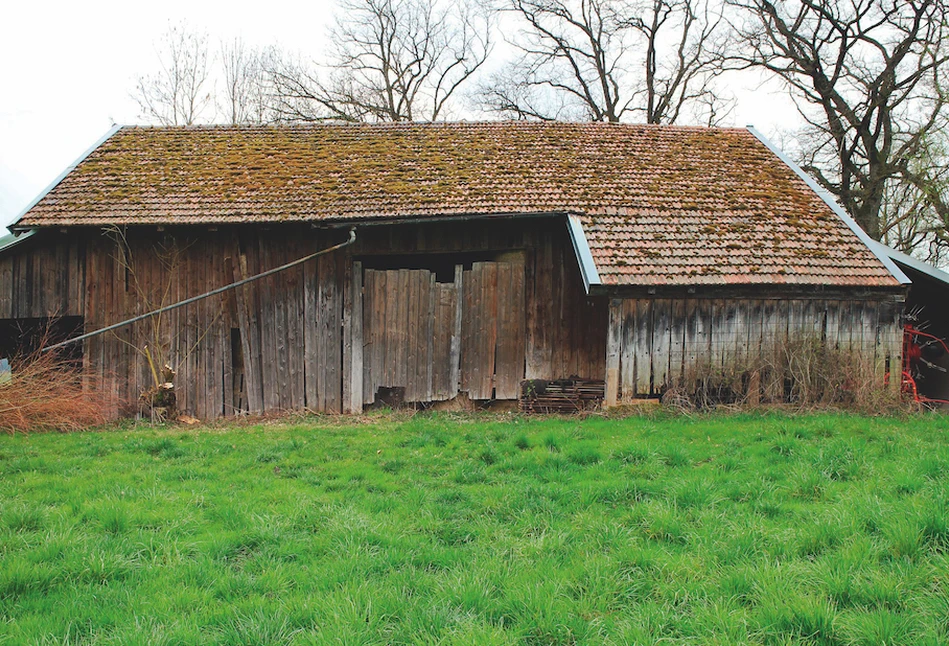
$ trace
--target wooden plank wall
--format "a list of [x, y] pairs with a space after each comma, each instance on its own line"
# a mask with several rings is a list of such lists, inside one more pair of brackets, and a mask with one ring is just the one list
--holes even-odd
[[[902, 334], [900, 323], [901, 303], [895, 301], [811, 299], [654, 299], [613, 299], [610, 304], [609, 337], [607, 348], [607, 404], [623, 403], [639, 398], [659, 397], [667, 388], [682, 386], [696, 375], [723, 374], [734, 367], [753, 369], [764, 364], [775, 366], [774, 353], [785, 352], [789, 344], [817, 342], [827, 348], [858, 354], [871, 363], [881, 385], [891, 366], [899, 366]], [[773, 401], [779, 401], [784, 397], [782, 376], [773, 374], [760, 396]]]
[[[423, 226], [407, 225], [368, 228], [359, 232], [359, 240], [351, 252], [354, 256], [404, 254], [492, 252], [502, 254], [507, 251], [524, 252], [526, 313], [524, 346], [525, 376], [530, 379], [559, 379], [573, 376], [602, 380], [605, 368], [605, 352], [609, 303], [606, 297], [589, 297], [585, 294], [578, 265], [562, 218], [531, 218], [487, 223], [463, 222]], [[511, 261], [510, 257], [500, 254], [499, 259]]]
[[471, 269], [456, 268], [456, 279], [451, 283], [438, 283], [434, 273], [426, 270], [366, 270], [364, 274], [363, 313], [363, 404], [374, 403], [379, 388], [404, 388], [403, 400], [407, 402], [427, 402], [451, 399], [464, 390], [472, 400], [516, 399], [525, 368], [526, 304], [524, 294], [524, 262], [521, 254], [516, 261], [473, 262]]
[[379, 388], [404, 388], [404, 402], [427, 402], [449, 399], [457, 395], [457, 385], [449, 384], [452, 340], [455, 328], [457, 290], [454, 283], [437, 283], [435, 274], [426, 270], [365, 270], [364, 275], [362, 355], [363, 359], [363, 404], [373, 403]]
[[525, 351], [526, 317], [524, 258], [501, 262], [475, 262], [470, 270], [464, 271], [462, 282], [463, 291], [460, 369], [461, 388], [473, 400], [504, 399], [517, 399], [520, 383], [524, 378], [526, 368]]
[[[329, 256], [88, 341], [84, 365], [106, 382], [119, 412], [135, 411], [139, 394], [154, 383], [144, 350], [147, 344], [155, 362], [171, 364], [177, 372], [176, 387], [179, 409], [205, 420], [236, 413], [310, 409], [331, 412], [342, 412], [342, 345], [343, 255]], [[227, 234], [169, 238], [157, 244], [151, 239], [130, 239], [126, 254], [114, 240], [105, 239], [91, 243], [88, 263], [87, 304], [86, 329], [94, 329], [191, 297], [307, 255], [324, 243], [317, 237], [308, 241], [289, 237], [276, 244], [272, 237]]]
[[[515, 375], [551, 379], [571, 377], [603, 378], [608, 308], [606, 297], [586, 297], [563, 220], [541, 219], [401, 225], [359, 229], [356, 245], [295, 269], [88, 341], [84, 347], [84, 367], [107, 385], [115, 412], [135, 412], [140, 393], [154, 382], [143, 351], [147, 343], [156, 362], [166, 361], [176, 369], [179, 407], [188, 414], [207, 419], [239, 413], [299, 409], [333, 412], [357, 411], [374, 397], [376, 384], [352, 378], [375, 358], [362, 355], [363, 315], [356, 313], [363, 304], [361, 259], [394, 255], [459, 254], [460, 262], [472, 272], [471, 254], [508, 261], [516, 254], [524, 268], [497, 276], [501, 289], [523, 290], [510, 301], [528, 303], [522, 317], [512, 308], [499, 308], [499, 327], [513, 334], [495, 332], [495, 344], [504, 376], [493, 385], [497, 397], [516, 397]], [[0, 315], [12, 318], [58, 313], [85, 317], [85, 330], [94, 330], [169, 303], [173, 303], [295, 259], [345, 239], [345, 232], [288, 226], [260, 227], [182, 228], [165, 231], [148, 228], [128, 230], [126, 253], [114, 237], [96, 229], [74, 230], [67, 236], [57, 233], [23, 243], [23, 250], [3, 256], [0, 274]], [[421, 299], [426, 290], [415, 285], [416, 298], [392, 306], [405, 308], [405, 316], [422, 318], [425, 306], [441, 320], [454, 310], [455, 330], [432, 330], [432, 354], [448, 352], [453, 358], [445, 369], [431, 361], [431, 400], [447, 398], [461, 379], [461, 279], [455, 284], [437, 283], [426, 305]], [[515, 274], [523, 276], [523, 286], [513, 284]], [[422, 378], [426, 398], [429, 377]]]
[[4, 253], [0, 260], [0, 319], [41, 318], [65, 316], [81, 316], [84, 308], [85, 248], [81, 238], [67, 236], [57, 232], [40, 233]]

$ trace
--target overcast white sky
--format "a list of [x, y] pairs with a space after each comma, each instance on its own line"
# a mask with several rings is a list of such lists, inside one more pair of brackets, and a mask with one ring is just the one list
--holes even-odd
[[[164, 0], [148, 3], [108, 0], [33, 2], [26, 0], [7, 0], [0, 21], [0, 227], [11, 223], [28, 203], [113, 125], [141, 123], [138, 107], [130, 97], [137, 77], [152, 70], [156, 64], [156, 43], [170, 23], [185, 21], [194, 28], [207, 30], [212, 42], [240, 37], [252, 45], [278, 44], [282, 49], [317, 56], [333, 11], [332, 0], [297, 2], [291, 0], [245, 1]], [[793, 110], [777, 88], [743, 88], [737, 93], [741, 98], [727, 125], [754, 124], [770, 137], [779, 128], [795, 121]]]

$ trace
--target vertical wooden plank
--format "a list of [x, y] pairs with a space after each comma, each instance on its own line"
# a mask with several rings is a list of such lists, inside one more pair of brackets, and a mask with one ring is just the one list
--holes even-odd
[[606, 352], [605, 397], [604, 403], [607, 408], [616, 406], [619, 400], [621, 344], [623, 339], [622, 331], [623, 321], [623, 300], [610, 298], [608, 333], [607, 337]]
[[748, 350], [748, 331], [747, 327], [748, 313], [748, 299], [733, 299], [726, 302], [728, 307], [728, 315], [730, 322], [730, 335], [727, 352], [729, 358], [727, 360], [734, 374], [744, 373], [748, 368], [747, 358]]
[[712, 366], [711, 349], [713, 318], [713, 307], [710, 299], [699, 298], [694, 300], [694, 311], [691, 323], [692, 340], [693, 366], [698, 376], [705, 377], [709, 375]]
[[455, 266], [454, 285], [454, 300], [455, 306], [452, 330], [450, 357], [450, 387], [451, 393], [448, 398], [454, 398], [461, 388], [461, 381], [462, 377], [461, 366], [464, 305], [463, 301], [464, 287], [463, 282], [465, 273], [461, 264]]
[[[269, 277], [256, 281], [259, 301], [257, 311], [260, 338], [263, 411], [276, 411], [280, 407], [278, 378], [279, 370], [277, 365], [279, 344], [275, 321], [275, 291], [273, 278]], [[256, 271], [262, 271], [272, 267], [268, 250], [269, 244], [263, 239], [258, 239], [256, 259], [257, 263]]]
[[[304, 269], [298, 266], [286, 272], [286, 317], [288, 359], [289, 405], [292, 410], [300, 410], [306, 407], [306, 349], [305, 342], [306, 338], [304, 302], [305, 296], [305, 278]], [[288, 242], [289, 253], [287, 261], [304, 256], [312, 248], [308, 245]]]
[[669, 324], [669, 367], [668, 382], [671, 387], [681, 387], [683, 383], [685, 352], [685, 334], [687, 322], [686, 311], [686, 300], [682, 298], [677, 298], [670, 301]]
[[[376, 271], [373, 297], [374, 301], [374, 310], [372, 314], [373, 338], [374, 345], [373, 358], [373, 383], [370, 401], [373, 401], [380, 387], [388, 386], [390, 373], [386, 355], [389, 335], [388, 326], [390, 296], [397, 288], [396, 275], [383, 271]], [[393, 319], [395, 312], [394, 300], [391, 301]]]
[[431, 388], [430, 401], [437, 401], [443, 399], [443, 394], [448, 388], [447, 384], [449, 372], [450, 352], [450, 334], [451, 317], [449, 313], [449, 304], [451, 285], [437, 282], [433, 282], [431, 316], [432, 330], [430, 348], [430, 382]]
[[838, 306], [838, 347], [841, 351], [846, 353], [851, 351], [852, 345], [853, 311], [853, 302], [850, 300], [841, 300]]
[[496, 316], [496, 330], [495, 397], [500, 400], [517, 398], [520, 372], [518, 368], [518, 358], [516, 354], [517, 334], [516, 329], [517, 312], [521, 305], [515, 302], [513, 281], [514, 267], [508, 262], [496, 263], [497, 271], [497, 284], [495, 301], [497, 305]]
[[306, 408], [314, 411], [318, 410], [318, 373], [322, 370], [319, 358], [319, 318], [318, 314], [319, 300], [318, 294], [319, 286], [318, 262], [313, 261], [303, 264], [302, 290], [303, 294], [303, 334], [304, 356], [304, 396]]
[[886, 383], [890, 392], [895, 395], [900, 392], [902, 377], [902, 352], [903, 330], [901, 323], [901, 314], [904, 304], [900, 302], [886, 303], [882, 319], [882, 333], [884, 337], [883, 341], [887, 365], [888, 379]]
[[481, 386], [483, 399], [492, 399], [494, 395], [494, 387], [496, 383], [496, 367], [498, 328], [498, 276], [500, 263], [485, 263], [484, 272], [485, 270], [487, 278], [484, 283], [484, 326], [485, 336], [483, 346], [483, 357], [484, 363]]
[[473, 263], [472, 269], [465, 272], [464, 286], [466, 299], [463, 316], [462, 373], [462, 389], [467, 391], [470, 398], [475, 399], [475, 395], [480, 393], [481, 374], [480, 349], [480, 341], [483, 337], [481, 327], [481, 321], [482, 263]]
[[396, 360], [393, 386], [405, 386], [407, 382], [408, 352], [409, 326], [409, 293], [410, 271], [406, 269], [399, 269], [398, 274], [398, 296], [396, 300], [397, 310], [396, 334], [394, 338], [396, 346], [395, 356]]
[[669, 379], [671, 356], [671, 312], [672, 308], [670, 299], [654, 299], [653, 304], [650, 361], [650, 383], [649, 394], [653, 396], [660, 396], [669, 385]]
[[[223, 404], [223, 371], [222, 367], [223, 355], [221, 348], [222, 296], [215, 296], [207, 299], [207, 321], [208, 329], [205, 336], [207, 363], [206, 369], [208, 374], [207, 395], [207, 419], [215, 419], [221, 416]], [[216, 244], [209, 241], [206, 247], [207, 272], [204, 291], [208, 291], [221, 284], [218, 278], [220, 270]]]
[[772, 383], [771, 397], [773, 402], [786, 402], [786, 382], [788, 378], [787, 369], [791, 327], [792, 311], [791, 303], [785, 299], [780, 299], [775, 302], [775, 310], [774, 322], [775, 328], [775, 341], [774, 379]]
[[400, 323], [398, 308], [398, 302], [403, 297], [400, 291], [399, 274], [396, 270], [392, 272], [386, 272], [386, 279], [387, 283], [385, 292], [386, 304], [386, 315], [384, 327], [382, 331], [385, 339], [385, 359], [384, 378], [378, 385], [389, 387], [396, 385], [399, 359], [398, 354], [399, 349], [398, 336]]
[[329, 375], [329, 365], [333, 358], [334, 350], [331, 337], [333, 288], [333, 268], [327, 256], [322, 256], [317, 259], [317, 301], [316, 310], [317, 332], [317, 350], [318, 362], [316, 374], [316, 410], [328, 413], [330, 394], [332, 386]]
[[654, 303], [654, 299], [640, 299], [637, 303], [634, 344], [635, 379], [634, 396], [639, 397], [647, 396], [650, 392], [651, 374], [651, 352], [653, 327], [652, 322], [652, 314]]
[[343, 412], [351, 414], [362, 412], [362, 390], [363, 380], [362, 357], [362, 307], [361, 280], [357, 274], [361, 273], [361, 263], [346, 256], [344, 271], [343, 319], [343, 349], [342, 382]]
[[12, 313], [12, 299], [14, 290], [12, 277], [13, 275], [13, 264], [12, 255], [9, 254], [0, 258], [0, 318], [13, 318]]
[[[435, 390], [434, 380], [435, 376], [434, 366], [435, 358], [436, 315], [440, 302], [441, 289], [434, 273], [428, 272], [428, 283], [422, 287], [425, 299], [420, 309], [424, 324], [424, 331], [422, 348], [423, 352], [419, 362], [423, 387], [421, 395], [424, 400], [428, 402], [433, 401]], [[443, 363], [441, 367], [447, 371], [447, 365]]]
[[825, 345], [828, 350], [835, 351], [839, 348], [839, 301], [835, 300], [822, 301], [824, 305], [825, 315]]
[[873, 386], [883, 386], [883, 373], [884, 357], [880, 357], [879, 361], [876, 355], [878, 331], [880, 323], [879, 303], [872, 301], [864, 301], [863, 306], [861, 331], [862, 329], [861, 359], [873, 372], [873, 377], [879, 379], [878, 383], [874, 383]]
[[527, 323], [526, 316], [527, 304], [525, 298], [525, 260], [523, 253], [519, 262], [513, 264], [510, 299], [512, 304], [511, 311], [513, 318], [511, 329], [506, 332], [514, 336], [511, 346], [510, 360], [513, 380], [513, 398], [519, 397], [520, 382], [525, 378], [526, 366], [526, 345]]
[[635, 349], [637, 311], [638, 301], [634, 299], [623, 299], [622, 304], [623, 317], [622, 322], [620, 357], [620, 402], [628, 402], [636, 397], [636, 372]]
[[[238, 410], [240, 405], [239, 390], [239, 369], [236, 359], [232, 342], [232, 331], [235, 326], [236, 314], [235, 294], [232, 289], [224, 295], [222, 306], [225, 312], [222, 321], [223, 374], [223, 415], [232, 417]], [[220, 269], [220, 276], [221, 284], [229, 283], [233, 274], [233, 264], [234, 258], [229, 249], [229, 245], [222, 241], [222, 261]]]
[[526, 374], [527, 379], [551, 379], [560, 376], [554, 373], [553, 358], [554, 335], [558, 324], [557, 311], [555, 307], [553, 275], [554, 270], [553, 253], [554, 244], [551, 232], [545, 232], [537, 242], [533, 255], [533, 290], [528, 333], [528, 344]]
[[723, 349], [725, 333], [725, 319], [723, 311], [723, 299], [708, 299], [708, 338], [710, 374], [718, 375], [722, 372], [724, 357]]
[[[259, 334], [256, 323], [256, 313], [252, 316], [251, 311], [256, 312], [253, 288], [249, 285], [244, 285], [236, 290], [237, 307], [245, 385], [248, 410], [252, 413], [260, 413], [263, 408], [261, 378]], [[235, 281], [247, 278], [247, 256], [240, 251], [236, 235], [233, 242], [236, 261], [234, 265], [234, 277]], [[176, 317], [173, 323], [176, 327], [179, 325]]]
[[485, 364], [483, 356], [486, 351], [485, 339], [487, 335], [485, 312], [486, 307], [485, 302], [485, 263], [473, 263], [470, 278], [472, 305], [466, 318], [470, 317], [471, 321], [470, 345], [468, 354], [469, 382], [469, 398], [474, 399], [483, 399], [483, 382], [491, 377], [483, 375]]
[[[347, 414], [352, 412], [353, 402], [353, 379], [352, 375], [353, 361], [353, 325], [355, 314], [353, 286], [353, 263], [350, 257], [345, 256], [342, 272], [342, 285], [343, 289], [342, 298], [342, 362], [341, 366], [342, 412]], [[362, 377], [361, 372], [358, 378], [361, 384]]]
[[326, 257], [330, 268], [330, 311], [327, 323], [327, 351], [328, 357], [326, 375], [327, 392], [326, 399], [328, 412], [335, 413], [342, 413], [342, 323], [343, 291], [345, 268], [345, 256], [341, 254], [334, 254]]
[[405, 388], [405, 401], [416, 402], [420, 401], [419, 358], [419, 351], [424, 330], [421, 314], [423, 280], [427, 288], [429, 272], [422, 270], [408, 270], [407, 275], [407, 287], [405, 297], [406, 320], [403, 358], [404, 366], [401, 373], [402, 377], [402, 384]]
[[378, 280], [376, 270], [363, 269], [363, 397], [362, 402], [364, 406], [374, 402], [379, 371], [383, 362], [379, 359], [378, 320], [380, 305], [378, 295]]

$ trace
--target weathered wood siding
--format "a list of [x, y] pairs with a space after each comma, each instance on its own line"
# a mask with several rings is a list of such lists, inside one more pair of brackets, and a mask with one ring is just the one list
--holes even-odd
[[[360, 228], [355, 245], [273, 276], [87, 341], [83, 347], [84, 369], [104, 380], [116, 412], [135, 412], [140, 394], [154, 383], [144, 347], [158, 365], [167, 363], [175, 369], [179, 408], [206, 420], [239, 413], [295, 409], [335, 412], [359, 411], [386, 382], [407, 388], [411, 401], [436, 401], [464, 392], [474, 399], [516, 397], [521, 378], [603, 377], [608, 309], [606, 297], [587, 298], [562, 219], [533, 219], [520, 221], [435, 223]], [[276, 226], [209, 229], [130, 230], [121, 238], [92, 229], [38, 236], [2, 257], [0, 272], [0, 305], [8, 318], [56, 315], [83, 316], [87, 332], [187, 298], [301, 257], [345, 239], [346, 231]], [[391, 258], [397, 268], [404, 258], [456, 257], [463, 270], [453, 282], [434, 282], [414, 268], [405, 271], [417, 278], [402, 290], [378, 289], [363, 261]], [[394, 332], [413, 330], [412, 344], [389, 343], [393, 364], [381, 366], [398, 371], [396, 380], [375, 381], [374, 327], [365, 328], [367, 316], [384, 296], [403, 325]]]
[[[352, 413], [375, 400], [379, 387], [404, 387], [407, 401], [438, 401], [464, 393], [473, 399], [515, 398], [520, 379], [606, 378], [608, 403], [658, 396], [690, 375], [731, 365], [752, 365], [790, 337], [806, 334], [836, 348], [859, 351], [873, 361], [881, 378], [900, 353], [899, 305], [891, 296], [801, 299], [629, 298], [586, 297], [563, 220], [559, 218], [360, 227], [356, 244], [307, 264], [84, 343], [84, 368], [103, 379], [113, 396], [114, 410], [134, 411], [139, 394], [153, 383], [144, 347], [157, 363], [168, 362], [175, 370], [180, 409], [201, 418], [289, 409]], [[95, 229], [41, 233], [0, 256], [0, 319], [83, 316], [87, 332], [189, 297], [296, 259], [345, 239], [345, 232], [285, 226], [220, 229], [132, 230], [120, 241]], [[453, 278], [437, 278], [434, 269], [418, 269], [435, 256], [455, 269]], [[761, 385], [763, 399], [780, 398], [772, 383]]]
[[[892, 298], [870, 299], [797, 299], [631, 298], [611, 300], [606, 372], [606, 396], [608, 405], [661, 395], [670, 387], [691, 388], [690, 380], [731, 370], [755, 371], [765, 364], [775, 365], [771, 358], [797, 342], [817, 342], [828, 348], [857, 354], [872, 365], [881, 385], [892, 365], [899, 367], [902, 333], [900, 322], [901, 304]], [[784, 380], [777, 377], [762, 386], [764, 392], [750, 393], [753, 397], [780, 402], [785, 392], [768, 392]], [[894, 388], [899, 380], [889, 381]]]
[[24, 319], [82, 315], [85, 273], [84, 244], [74, 236], [67, 236], [55, 231], [22, 242], [0, 257], [0, 319]]

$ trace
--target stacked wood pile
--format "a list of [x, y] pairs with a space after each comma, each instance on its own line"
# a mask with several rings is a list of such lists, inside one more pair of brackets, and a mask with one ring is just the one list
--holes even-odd
[[572, 413], [595, 407], [603, 400], [605, 391], [605, 382], [601, 380], [591, 380], [572, 377], [568, 379], [550, 381], [539, 379], [521, 381], [519, 404], [521, 412], [530, 413]]

